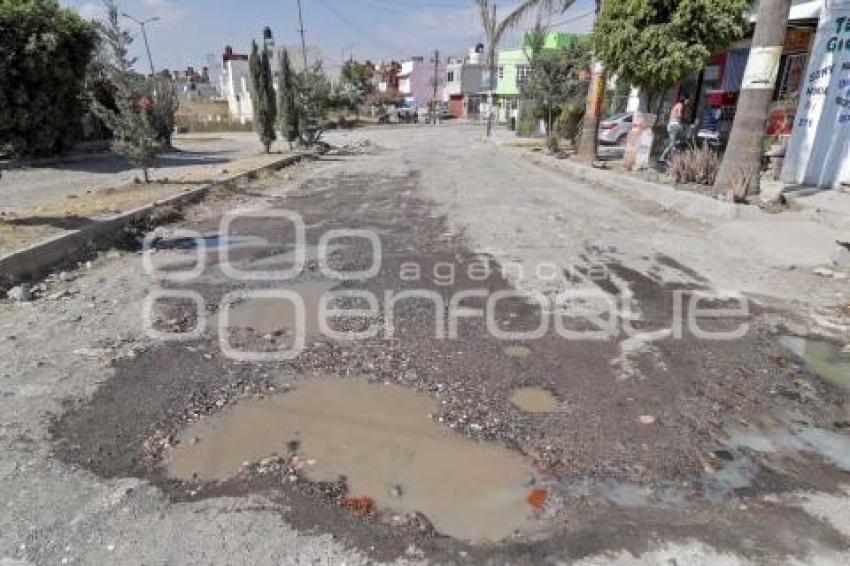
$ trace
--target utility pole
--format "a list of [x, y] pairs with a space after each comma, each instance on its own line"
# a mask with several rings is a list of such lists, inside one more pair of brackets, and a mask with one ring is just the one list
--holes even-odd
[[439, 79], [439, 71], [440, 55], [439, 50], [435, 50], [434, 55], [434, 79], [432, 100], [431, 107], [432, 116], [431, 121], [432, 125], [436, 125], [437, 115], [437, 99]]
[[791, 0], [762, 0], [759, 4], [755, 31], [730, 137], [714, 186], [716, 192], [733, 190], [735, 200], [744, 200], [760, 191], [759, 180], [768, 109], [773, 95], [783, 49], [791, 4]]
[[152, 77], [156, 74], [152, 58], [146, 31], [146, 25], [153, 22], [159, 21], [160, 17], [154, 17], [144, 20], [140, 20], [126, 13], [122, 13], [122, 16], [131, 20], [140, 26], [149, 62]]
[[308, 66], [307, 59], [307, 55], [305, 35], [305, 31], [303, 22], [303, 18], [302, 5], [301, 0], [297, 0], [298, 9], [299, 15], [299, 21], [300, 29], [298, 30], [300, 34], [302, 46], [302, 52], [305, 74]]

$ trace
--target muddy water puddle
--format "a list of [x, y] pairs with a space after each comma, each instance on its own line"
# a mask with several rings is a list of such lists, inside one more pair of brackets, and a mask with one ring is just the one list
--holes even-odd
[[223, 249], [270, 246], [268, 240], [261, 237], [252, 236], [232, 235], [213, 234], [209, 235], [205, 235], [199, 238], [185, 237], [162, 239], [154, 242], [152, 248], [156, 250], [165, 250], [188, 251], [202, 249], [208, 251]]
[[[242, 299], [227, 307], [227, 329], [251, 329], [259, 335], [292, 336], [302, 332], [306, 339], [317, 337], [320, 333], [319, 316], [321, 298], [338, 283], [324, 280], [317, 280], [291, 284], [279, 290], [287, 295], [280, 294], [276, 295], [274, 290], [262, 295], [245, 295]], [[298, 302], [291, 297], [299, 297], [304, 312], [299, 312]]]
[[524, 387], [519, 389], [514, 390], [510, 398], [510, 402], [516, 407], [525, 412], [535, 414], [542, 414], [555, 412], [558, 408], [559, 404], [557, 400], [552, 393], [545, 389], [538, 387]]
[[729, 445], [734, 448], [746, 448], [762, 454], [790, 455], [797, 453], [806, 453], [815, 454], [844, 472], [850, 472], [850, 436], [836, 432], [792, 421], [769, 427], [753, 427], [749, 428], [733, 427], [727, 431], [730, 437]]
[[835, 386], [846, 389], [850, 389], [850, 352], [844, 351], [841, 346], [828, 341], [790, 336], [784, 336], [780, 338], [780, 343], [789, 351], [804, 361], [810, 370]]
[[443, 429], [429, 417], [438, 410], [435, 400], [399, 386], [372, 384], [363, 379], [326, 379], [313, 380], [290, 392], [259, 399], [245, 400], [214, 417], [197, 422], [184, 431], [167, 467], [169, 474], [180, 479], [224, 480], [236, 475], [245, 462], [255, 462], [274, 454], [285, 454], [290, 443], [297, 440], [300, 455], [308, 464], [303, 471], [310, 481], [334, 481], [345, 475], [351, 497], [370, 497], [378, 508], [401, 513], [422, 512], [442, 534], [469, 541], [497, 541], [517, 531], [528, 531], [534, 526], [533, 510], [528, 500], [536, 476], [524, 457], [501, 447], [467, 439]]

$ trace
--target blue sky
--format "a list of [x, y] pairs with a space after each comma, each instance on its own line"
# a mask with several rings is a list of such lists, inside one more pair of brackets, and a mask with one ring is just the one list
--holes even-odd
[[[342, 51], [347, 59], [352, 52], [356, 59], [401, 59], [416, 55], [428, 55], [438, 48], [444, 55], [461, 56], [472, 45], [483, 39], [476, 11], [471, 0], [302, 0], [308, 44], [320, 48], [329, 71], [339, 64]], [[264, 25], [272, 28], [279, 45], [299, 42], [296, 0], [118, 0], [120, 9], [140, 19], [157, 16], [162, 20], [149, 26], [149, 38], [156, 68], [182, 69], [189, 65], [199, 68], [204, 65], [206, 54], [220, 55], [225, 45], [230, 44], [236, 51], [247, 52], [252, 39], [260, 36]], [[592, 0], [578, 0], [566, 13], [554, 15], [551, 19], [557, 29], [565, 31], [586, 31], [592, 23]], [[87, 18], [99, 17], [103, 13], [101, 0], [60, 0], [61, 4], [74, 8]], [[140, 36], [133, 46], [135, 55], [142, 58], [143, 46]], [[516, 32], [502, 46], [516, 44], [521, 34]], [[505, 10], [517, 1], [503, 0]]]

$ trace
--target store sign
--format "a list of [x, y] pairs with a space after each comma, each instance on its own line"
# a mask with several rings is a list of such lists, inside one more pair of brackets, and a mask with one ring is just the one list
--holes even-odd
[[803, 84], [800, 90], [800, 98], [793, 131], [786, 155], [783, 179], [786, 183], [828, 187], [836, 187], [842, 183], [850, 181], [850, 0], [824, 0], [824, 7]]
[[812, 31], [808, 28], [789, 28], [786, 34], [784, 49], [784, 54], [790, 54], [803, 52], [807, 52], [810, 48], [812, 37]]

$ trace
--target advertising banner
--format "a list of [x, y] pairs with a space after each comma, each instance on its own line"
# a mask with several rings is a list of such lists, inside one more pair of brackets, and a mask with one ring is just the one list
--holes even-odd
[[790, 142], [787, 150], [782, 178], [787, 184], [798, 184], [830, 188], [850, 181], [850, 0], [824, 0], [819, 27], [814, 41], [807, 71], [800, 89], [800, 98]]

